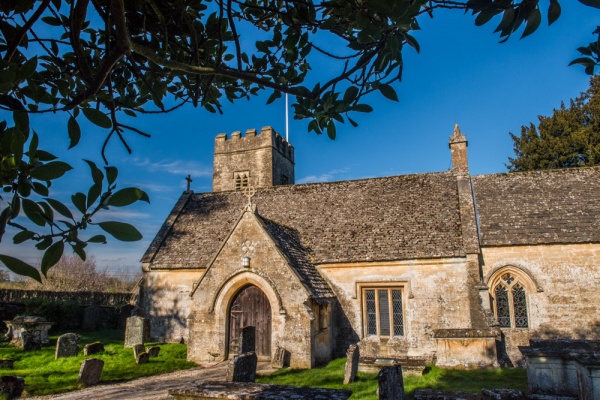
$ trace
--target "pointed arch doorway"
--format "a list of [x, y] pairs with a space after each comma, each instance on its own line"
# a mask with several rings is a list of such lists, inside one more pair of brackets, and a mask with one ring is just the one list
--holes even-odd
[[228, 317], [229, 321], [228, 344], [228, 354], [230, 359], [234, 355], [238, 354], [241, 329], [247, 326], [253, 326], [256, 328], [255, 349], [257, 356], [261, 359], [270, 359], [271, 355], [271, 307], [268, 298], [261, 289], [253, 285], [249, 285], [242, 288], [234, 297], [229, 308]]

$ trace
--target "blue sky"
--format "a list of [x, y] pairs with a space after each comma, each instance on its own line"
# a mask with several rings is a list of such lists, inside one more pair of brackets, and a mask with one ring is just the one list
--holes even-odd
[[[447, 143], [456, 122], [469, 140], [469, 161], [472, 175], [505, 172], [508, 159], [513, 153], [509, 132], [518, 133], [521, 126], [537, 121], [537, 115], [550, 115], [552, 110], [588, 88], [589, 78], [579, 66], [567, 67], [568, 63], [580, 54], [574, 49], [593, 40], [592, 32], [599, 23], [600, 11], [569, 0], [561, 2], [563, 14], [553, 26], [547, 27], [546, 19], [535, 34], [519, 41], [520, 32], [506, 43], [500, 45], [498, 36], [493, 34], [494, 21], [483, 27], [475, 27], [472, 16], [457, 11], [437, 13], [433, 20], [425, 16], [419, 21], [422, 29], [413, 33], [422, 47], [419, 55], [411, 47], [404, 50], [404, 70], [402, 82], [395, 85], [400, 101], [392, 102], [376, 94], [366, 99], [374, 108], [373, 113], [352, 115], [360, 126], [338, 125], [336, 141], [307, 132], [308, 120], [290, 120], [290, 142], [295, 146], [297, 183], [354, 179], [402, 174], [441, 171], [450, 169], [450, 155]], [[152, 203], [108, 211], [97, 220], [119, 220], [133, 223], [145, 235], [142, 241], [131, 243], [121, 243], [109, 237], [109, 244], [88, 246], [100, 266], [115, 270], [138, 271], [140, 258], [185, 187], [185, 175], [192, 174], [194, 192], [211, 191], [214, 137], [219, 133], [229, 133], [269, 125], [285, 135], [285, 104], [283, 98], [266, 107], [267, 95], [225, 106], [223, 116], [190, 107], [165, 115], [143, 116], [131, 123], [152, 135], [151, 140], [128, 135], [134, 154], [128, 155], [116, 139], [109, 144], [109, 161], [120, 169], [119, 187], [136, 186], [148, 191]], [[101, 165], [100, 149], [105, 131], [90, 125], [83, 126], [82, 144], [67, 152], [68, 140], [65, 121], [60, 117], [45, 116], [32, 121], [46, 148], [66, 157], [77, 169], [52, 188], [54, 196], [70, 204], [70, 195], [89, 179], [88, 169], [81, 159], [90, 159]], [[0, 245], [0, 253], [13, 255], [35, 264], [43, 255], [27, 246], [13, 246], [9, 235]]]

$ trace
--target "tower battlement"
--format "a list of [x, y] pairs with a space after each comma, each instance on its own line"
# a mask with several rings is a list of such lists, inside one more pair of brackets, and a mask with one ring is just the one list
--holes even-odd
[[241, 131], [235, 131], [228, 137], [226, 133], [220, 133], [215, 137], [213, 188], [213, 192], [232, 190], [240, 190], [246, 186], [263, 187], [290, 184], [294, 183], [294, 147], [280, 135], [270, 125], [262, 128], [258, 134], [256, 129], [248, 129], [243, 137]]

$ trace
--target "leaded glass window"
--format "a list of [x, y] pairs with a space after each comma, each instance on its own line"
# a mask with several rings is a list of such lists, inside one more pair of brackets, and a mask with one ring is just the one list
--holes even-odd
[[513, 298], [513, 305], [515, 320], [515, 327], [520, 328], [528, 328], [528, 317], [527, 312], [526, 297], [524, 288], [520, 284], [516, 284], [518, 285], [513, 286], [512, 292]]
[[402, 290], [397, 288], [378, 288], [374, 289], [364, 289], [363, 293], [365, 312], [365, 331], [367, 336], [380, 336], [384, 337], [397, 336], [403, 336], [404, 332], [402, 301]]
[[507, 328], [529, 328], [527, 305], [527, 296], [525, 288], [519, 280], [518, 275], [507, 272], [500, 276], [500, 280], [493, 289], [494, 305], [494, 310], [500, 327]]
[[508, 293], [506, 289], [503, 285], [498, 285], [495, 292], [496, 296], [497, 319], [501, 327], [510, 327], [510, 313], [509, 306]]

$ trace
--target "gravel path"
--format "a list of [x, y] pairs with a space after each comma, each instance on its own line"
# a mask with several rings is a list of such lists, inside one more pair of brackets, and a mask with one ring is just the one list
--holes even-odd
[[[27, 399], [45, 400], [49, 399], [60, 400], [98, 400], [102, 399], [127, 400], [133, 399], [156, 400], [171, 400], [175, 399], [167, 394], [169, 389], [177, 388], [202, 380], [224, 380], [226, 375], [227, 362], [223, 362], [215, 364], [204, 366], [192, 369], [138, 379], [118, 384], [112, 384], [100, 385], [60, 395], [55, 395], [31, 397]], [[262, 373], [268, 373], [272, 371], [271, 366], [266, 362], [259, 362], [257, 370]]]

